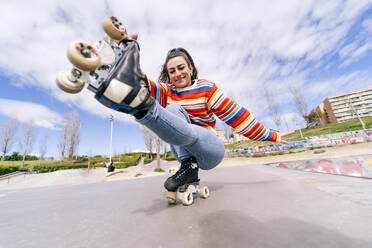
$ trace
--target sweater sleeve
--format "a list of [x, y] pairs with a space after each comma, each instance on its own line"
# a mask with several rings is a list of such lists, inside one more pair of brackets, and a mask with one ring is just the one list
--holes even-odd
[[265, 141], [280, 142], [280, 136], [278, 132], [265, 128], [261, 123], [257, 121], [253, 115], [246, 109], [233, 101], [224, 95], [218, 88], [214, 83], [207, 103], [210, 110], [220, 119], [233, 128], [239, 133], [250, 139], [258, 141]]
[[162, 105], [160, 106], [166, 107], [167, 105], [167, 92], [169, 91], [169, 87], [167, 84], [161, 83], [156, 83], [150, 80], [148, 80], [148, 84], [151, 95], [154, 98]]

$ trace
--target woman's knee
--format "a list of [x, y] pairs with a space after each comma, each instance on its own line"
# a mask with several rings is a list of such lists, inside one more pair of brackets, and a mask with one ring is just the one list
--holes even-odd
[[182, 118], [186, 118], [184, 119], [189, 120], [189, 117], [186, 111], [180, 104], [176, 103], [172, 103], [166, 106], [166, 110]]
[[221, 142], [222, 145], [215, 146], [213, 150], [206, 151], [198, 162], [198, 167], [203, 170], [209, 170], [214, 168], [218, 165], [220, 164], [224, 157], [225, 153], [225, 149], [223, 143]]

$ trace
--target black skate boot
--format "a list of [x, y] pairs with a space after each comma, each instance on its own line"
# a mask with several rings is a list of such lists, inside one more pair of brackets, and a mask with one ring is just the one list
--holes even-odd
[[193, 157], [191, 157], [187, 159], [182, 161], [180, 169], [172, 176], [167, 179], [164, 184], [165, 188], [169, 191], [174, 192], [176, 192], [178, 188], [179, 187], [186, 184], [197, 182], [199, 181], [198, 176], [198, 168], [196, 163], [196, 159]]
[[139, 56], [139, 44], [134, 40], [124, 40], [121, 44], [124, 48], [123, 54], [113, 69], [108, 76], [102, 83], [95, 96], [98, 101], [104, 105], [115, 110], [133, 115], [137, 118], [141, 118], [146, 114], [148, 109], [155, 104], [155, 99], [151, 97], [148, 87], [147, 79], [140, 69]]

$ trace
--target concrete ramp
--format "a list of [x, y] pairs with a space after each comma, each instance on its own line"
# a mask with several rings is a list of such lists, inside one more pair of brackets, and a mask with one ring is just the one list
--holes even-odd
[[269, 163], [264, 165], [282, 168], [301, 170], [301, 171], [323, 173], [339, 175], [366, 178], [372, 179], [372, 155], [365, 156], [352, 157], [348, 157], [333, 159], [324, 159], [304, 160], [284, 162]]

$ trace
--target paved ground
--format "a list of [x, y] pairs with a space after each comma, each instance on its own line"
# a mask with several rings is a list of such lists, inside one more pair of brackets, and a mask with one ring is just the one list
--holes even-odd
[[165, 192], [162, 185], [167, 175], [131, 180], [123, 180], [75, 185], [63, 185], [25, 189], [0, 189], [0, 248], [27, 247], [73, 247], [203, 247], [372, 247], [372, 180], [305, 172], [259, 165], [245, 165], [232, 161], [231, 165], [200, 173], [202, 182], [210, 187], [211, 197], [205, 200], [198, 197], [192, 206], [186, 207], [181, 204], [169, 207], [164, 198]]

